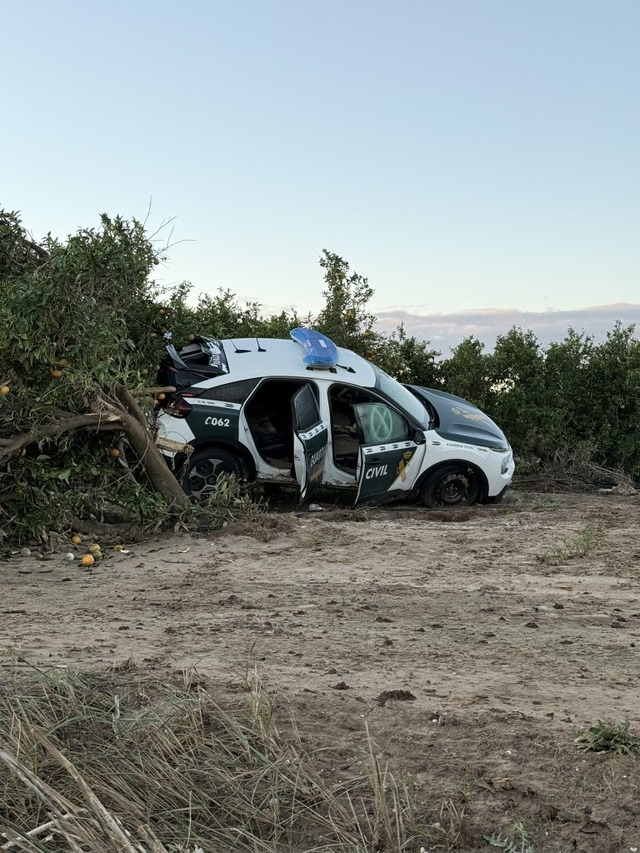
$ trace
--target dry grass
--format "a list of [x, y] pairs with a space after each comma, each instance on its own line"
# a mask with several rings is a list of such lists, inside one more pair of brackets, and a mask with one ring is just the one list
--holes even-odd
[[433, 818], [423, 806], [419, 817], [411, 788], [380, 763], [375, 744], [366, 732], [359, 772], [347, 782], [327, 779], [327, 762], [304, 750], [294, 726], [288, 723], [286, 737], [279, 730], [274, 707], [253, 678], [241, 707], [233, 712], [217, 707], [192, 676], [179, 687], [136, 680], [130, 667], [101, 676], [59, 672], [16, 673], [3, 685], [0, 721], [0, 850], [87, 853], [213, 853], [217, 851], [336, 851], [340, 853], [419, 850], [422, 844], [445, 848]]

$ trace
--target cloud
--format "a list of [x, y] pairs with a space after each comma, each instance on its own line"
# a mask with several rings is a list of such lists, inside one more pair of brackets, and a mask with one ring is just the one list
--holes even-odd
[[479, 309], [446, 314], [419, 314], [401, 309], [394, 309], [378, 312], [377, 330], [389, 334], [402, 323], [407, 334], [421, 340], [429, 341], [432, 347], [440, 351], [445, 356], [466, 337], [472, 336], [483, 342], [488, 353], [493, 349], [497, 337], [506, 333], [514, 326], [525, 330], [531, 330], [543, 347], [554, 341], [563, 341], [570, 327], [579, 332], [585, 332], [597, 342], [605, 339], [607, 332], [611, 331], [618, 320], [625, 326], [637, 324], [636, 337], [640, 336], [640, 304], [618, 303], [575, 310], [549, 310], [542, 312], [529, 312], [512, 309]]

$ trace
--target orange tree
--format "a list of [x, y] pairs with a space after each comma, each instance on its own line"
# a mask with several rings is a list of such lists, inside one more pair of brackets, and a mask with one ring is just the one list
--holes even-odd
[[319, 262], [324, 271], [325, 289], [323, 293], [325, 304], [315, 321], [316, 327], [333, 339], [336, 344], [353, 350], [366, 357], [374, 356], [383, 338], [374, 331], [376, 318], [370, 311], [368, 305], [373, 293], [367, 279], [355, 272], [350, 271], [349, 263], [335, 253], [323, 250]]
[[586, 370], [585, 395], [590, 404], [583, 426], [597, 448], [597, 460], [605, 466], [619, 468], [640, 481], [640, 341], [636, 336], [636, 325], [624, 326], [618, 321], [602, 343], [592, 346]]
[[370, 311], [369, 304], [374, 292], [365, 277], [350, 269], [349, 263], [340, 256], [324, 249], [318, 263], [324, 271], [324, 306], [313, 322], [310, 317], [306, 320], [333, 339], [336, 344], [352, 350], [373, 362], [401, 381], [410, 384], [431, 385], [439, 383], [436, 360], [440, 353], [430, 348], [428, 341], [419, 341], [413, 336], [408, 336], [401, 324], [390, 336], [377, 332], [375, 328], [377, 317]]
[[139, 222], [101, 216], [100, 228], [82, 230], [63, 243], [48, 236], [40, 245], [31, 240], [16, 213], [0, 211], [0, 385], [4, 391], [0, 396], [0, 524], [5, 533], [20, 538], [47, 536], [50, 530], [64, 530], [88, 520], [98, 521], [110, 508], [117, 507], [121, 518], [142, 522], [166, 518], [172, 508], [187, 506], [186, 498], [150, 439], [144, 408], [151, 398], [144, 393], [144, 375], [158, 345], [156, 328], [162, 316], [151, 275], [160, 257]]

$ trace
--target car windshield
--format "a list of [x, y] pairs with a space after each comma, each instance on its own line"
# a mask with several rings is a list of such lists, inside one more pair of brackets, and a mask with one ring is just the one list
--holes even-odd
[[375, 365], [371, 364], [375, 374], [375, 387], [386, 397], [391, 401], [395, 402], [407, 414], [424, 429], [428, 429], [429, 425], [429, 415], [425, 406], [409, 391], [401, 384]]

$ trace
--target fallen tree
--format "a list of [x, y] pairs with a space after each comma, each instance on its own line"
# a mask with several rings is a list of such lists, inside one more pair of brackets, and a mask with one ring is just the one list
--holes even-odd
[[65, 529], [72, 517], [95, 515], [96, 506], [103, 499], [119, 502], [132, 520], [154, 522], [188, 508], [189, 501], [155, 444], [146, 415], [154, 400], [145, 377], [157, 362], [158, 301], [151, 273], [159, 259], [141, 224], [103, 216], [99, 230], [83, 230], [64, 243], [48, 238], [40, 246], [26, 233], [17, 214], [0, 211], [0, 462], [0, 528], [6, 536], [22, 538]]

